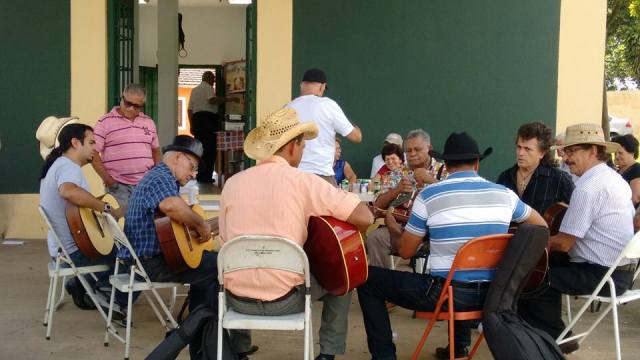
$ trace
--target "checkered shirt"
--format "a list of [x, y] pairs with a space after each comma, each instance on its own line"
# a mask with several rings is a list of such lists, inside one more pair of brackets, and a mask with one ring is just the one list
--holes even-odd
[[[169, 197], [175, 196], [179, 196], [179, 184], [169, 168], [162, 162], [151, 169], [141, 180], [133, 192], [129, 200], [127, 212], [125, 218], [125, 226], [124, 231], [126, 235], [139, 257], [151, 257], [157, 255], [161, 252], [154, 223], [154, 216], [158, 210], [160, 202]], [[119, 257], [125, 259], [132, 258], [128, 250], [122, 247], [118, 253]]]

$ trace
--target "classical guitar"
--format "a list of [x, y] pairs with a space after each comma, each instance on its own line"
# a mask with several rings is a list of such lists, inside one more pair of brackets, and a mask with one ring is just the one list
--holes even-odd
[[[106, 224], [103, 224], [102, 219], [98, 216], [99, 212], [94, 209], [79, 207], [67, 202], [65, 213], [67, 221], [72, 237], [82, 254], [91, 259], [96, 259], [102, 256], [110, 254], [113, 250], [114, 242], [112, 235], [106, 229]], [[112, 196], [107, 194], [97, 198], [110, 204], [114, 209], [119, 207], [117, 200]]]
[[[207, 242], [199, 242], [199, 235], [196, 230], [178, 222], [172, 220], [167, 216], [163, 214], [159, 214], [154, 220], [157, 234], [164, 259], [171, 270], [175, 272], [181, 272], [191, 269], [197, 268], [200, 264], [202, 257], [204, 251], [212, 251], [214, 248], [214, 242], [213, 238], [218, 232], [218, 219], [216, 218], [205, 220], [210, 225], [212, 230], [211, 237]], [[204, 218], [204, 211], [200, 205], [193, 205], [192, 210]]]
[[308, 257], [312, 273], [322, 287], [332, 294], [340, 296], [366, 282], [368, 275], [368, 264], [363, 239], [358, 229], [350, 224], [331, 217], [310, 217], [308, 228], [308, 238], [304, 245], [304, 249]]
[[[549, 267], [549, 250], [548, 245], [541, 258], [532, 272], [523, 290], [525, 293], [533, 291], [540, 287], [543, 283]], [[552, 236], [558, 233], [563, 218], [568, 208], [567, 204], [561, 203], [556, 203], [552, 205], [544, 212], [543, 217], [549, 228], [550, 234]]]

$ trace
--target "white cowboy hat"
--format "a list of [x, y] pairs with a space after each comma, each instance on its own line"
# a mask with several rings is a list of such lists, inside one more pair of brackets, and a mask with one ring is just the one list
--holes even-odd
[[43, 159], [45, 159], [55, 146], [59, 146], [57, 137], [61, 129], [68, 124], [79, 123], [79, 117], [70, 117], [60, 118], [53, 116], [49, 116], [44, 119], [38, 128], [35, 137], [40, 143], [40, 153]]
[[603, 129], [600, 125], [589, 123], [583, 123], [581, 124], [571, 125], [566, 128], [564, 144], [552, 146], [551, 149], [560, 149], [574, 145], [581, 144], [590, 144], [602, 146], [606, 147], [606, 152], [610, 153], [618, 151], [621, 147], [619, 143], [605, 141]]
[[251, 158], [255, 160], [264, 160], [269, 158], [279, 149], [291, 140], [301, 134], [304, 134], [304, 139], [309, 140], [315, 138], [318, 133], [318, 126], [313, 122], [309, 122], [301, 123], [295, 110], [290, 108], [283, 108], [269, 115], [262, 121], [260, 126], [250, 131], [244, 142], [244, 152]]

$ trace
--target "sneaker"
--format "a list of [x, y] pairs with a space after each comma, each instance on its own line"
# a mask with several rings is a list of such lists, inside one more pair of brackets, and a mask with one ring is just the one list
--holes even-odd
[[248, 356], [253, 354], [257, 352], [259, 349], [259, 347], [254, 345], [244, 352], [239, 352], [238, 355], [239, 360], [248, 360]]
[[335, 359], [335, 355], [324, 354], [320, 353], [315, 359], [316, 360], [333, 360]]
[[[442, 347], [436, 348], [435, 355], [436, 358], [441, 359], [449, 359], [450, 357], [449, 350], [449, 346], [445, 346], [447, 347]], [[469, 353], [468, 348], [464, 346], [460, 347], [455, 346], [454, 354], [455, 358], [458, 358], [467, 357]]]
[[579, 349], [579, 345], [578, 341], [576, 339], [560, 344], [559, 347], [563, 354], [567, 355], [572, 353], [578, 350]]
[[71, 296], [74, 303], [78, 308], [85, 310], [93, 310], [97, 309], [87, 294], [84, 288], [77, 278], [73, 278], [66, 282], [65, 283], [65, 289], [67, 293]]

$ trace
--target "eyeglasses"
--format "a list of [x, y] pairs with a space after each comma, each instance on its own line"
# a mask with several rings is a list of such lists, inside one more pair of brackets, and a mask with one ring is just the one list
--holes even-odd
[[123, 95], [121, 98], [124, 107], [128, 108], [131, 107], [135, 109], [136, 110], [141, 110], [145, 106], [144, 102], [143, 104], [139, 104], [133, 103], [127, 100], [126, 99]]
[[589, 149], [581, 145], [574, 145], [576, 146], [572, 146], [566, 147], [562, 149], [566, 157], [567, 156], [571, 156], [580, 150], [585, 150]]
[[191, 166], [191, 171], [194, 172], [198, 172], [198, 163], [193, 161], [192, 161], [190, 157], [183, 153], [181, 153], [189, 162]]

